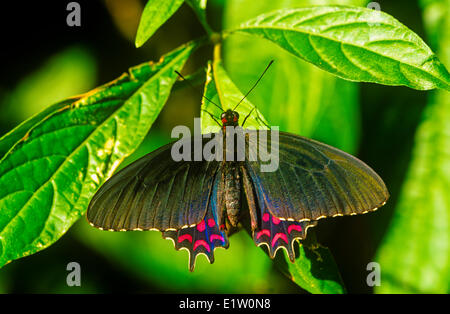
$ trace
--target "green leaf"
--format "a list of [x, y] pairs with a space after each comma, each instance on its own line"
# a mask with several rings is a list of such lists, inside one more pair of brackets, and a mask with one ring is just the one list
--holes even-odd
[[318, 6], [296, 9], [284, 9], [261, 15], [241, 25], [241, 27], [232, 31], [242, 32], [262, 37], [275, 43], [289, 52], [331, 73], [348, 80], [355, 81], [371, 82], [388, 85], [402, 85], [421, 90], [440, 88], [450, 90], [450, 74], [436, 56], [420, 37], [394, 18], [386, 13], [365, 8], [348, 6]]
[[146, 5], [143, 11], [138, 28], [135, 43], [136, 47], [141, 47], [157, 30], [164, 23], [177, 11], [179, 7], [183, 4], [184, 0], [149, 0]]
[[[202, 126], [202, 133], [216, 132], [220, 131], [220, 114], [229, 109], [234, 109], [244, 96], [240, 90], [233, 83], [224, 69], [220, 60], [215, 60], [212, 64], [208, 63], [208, 69], [204, 94], [206, 98], [211, 100], [223, 109], [221, 110], [209, 101], [203, 98], [202, 103], [202, 110], [201, 114]], [[239, 105], [236, 109], [240, 116], [240, 124], [245, 118], [251, 112], [245, 123], [245, 128], [253, 128], [257, 129], [266, 128], [267, 122], [257, 108], [246, 98]], [[214, 116], [217, 122], [211, 117]]]
[[[133, 151], [141, 142], [161, 110], [177, 77], [174, 70], [180, 70], [198, 43], [193, 42], [167, 54], [156, 64], [148, 63], [132, 68], [116, 80], [100, 87], [72, 101], [63, 102], [36, 116], [0, 140], [0, 146], [6, 153], [0, 163], [0, 267], [10, 261], [36, 252], [48, 246], [60, 238], [75, 221], [84, 213], [90, 199], [97, 189], [112, 173], [123, 159]], [[9, 149], [3, 148], [19, 138], [21, 138]]]
[[173, 89], [174, 91], [185, 88], [191, 88], [194, 86], [199, 86], [204, 84], [205, 83], [206, 73], [206, 68], [199, 68], [198, 70], [193, 73], [189, 75], [184, 76], [184, 79], [179, 79], [174, 85]]
[[[226, 37], [224, 48], [224, 60], [231, 77], [238, 86], [247, 86], [253, 83], [270, 58], [276, 61], [258, 86], [248, 97], [268, 117], [273, 125], [278, 125], [282, 130], [316, 139], [354, 154], [358, 146], [359, 134], [359, 121], [358, 85], [352, 82], [345, 81], [310, 64], [304, 62], [280, 47], [266, 40], [253, 36], [237, 33], [232, 36]], [[226, 2], [224, 18], [225, 28], [230, 29], [237, 27], [243, 22], [261, 14], [278, 9], [316, 4], [317, 0], [291, 0], [271, 1], [232, 0]], [[348, 0], [344, 3], [363, 5], [365, 1], [355, 0]], [[343, 1], [334, 1], [324, 0], [321, 4], [343, 3]], [[247, 58], [242, 56], [251, 56], [251, 61]]]
[[[436, 91], [431, 96], [420, 125], [415, 136], [415, 144], [412, 155], [412, 160], [405, 180], [388, 230], [378, 251], [376, 261], [381, 265], [381, 285], [374, 290], [379, 293], [450, 293], [450, 198], [449, 194], [450, 182], [450, 94], [443, 91]], [[447, 1], [433, 1], [443, 4], [439, 7], [446, 10], [440, 12], [445, 18], [441, 28], [430, 28], [426, 30], [435, 36], [441, 58], [450, 63], [450, 8]], [[429, 14], [428, 6], [425, 11], [425, 25], [434, 25], [428, 19], [434, 17]]]

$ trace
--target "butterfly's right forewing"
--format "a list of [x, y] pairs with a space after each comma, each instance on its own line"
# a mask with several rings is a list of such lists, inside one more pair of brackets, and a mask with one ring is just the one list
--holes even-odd
[[[384, 204], [388, 198], [389, 194], [383, 181], [373, 170], [360, 160], [342, 151], [322, 143], [289, 133], [280, 132], [278, 138], [271, 138], [265, 143], [258, 140], [258, 144], [266, 148], [275, 147], [279, 163], [277, 171], [263, 172], [260, 161], [246, 161], [246, 167], [259, 197], [260, 207], [266, 206], [271, 215], [281, 219], [297, 221], [306, 221], [329, 217], [365, 213], [376, 209]], [[256, 147], [255, 143], [248, 141], [248, 147]], [[275, 140], [277, 145], [272, 145]]]

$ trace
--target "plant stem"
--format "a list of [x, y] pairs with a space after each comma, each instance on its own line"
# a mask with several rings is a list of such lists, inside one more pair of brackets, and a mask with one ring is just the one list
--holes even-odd
[[222, 59], [221, 54], [221, 50], [222, 46], [221, 42], [219, 42], [214, 45], [213, 58], [214, 56], [214, 62], [221, 61]]
[[192, 0], [190, 1], [188, 0], [187, 2], [191, 7], [195, 13], [199, 21], [205, 30], [209, 37], [211, 37], [214, 32], [207, 22], [206, 17], [205, 10], [197, 6]]

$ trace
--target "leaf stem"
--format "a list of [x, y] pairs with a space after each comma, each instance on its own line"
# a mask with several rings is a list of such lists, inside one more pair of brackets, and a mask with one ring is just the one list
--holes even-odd
[[214, 32], [210, 26], [209, 25], [206, 19], [205, 8], [200, 7], [195, 4], [194, 1], [191, 0], [191, 1], [188, 0], [187, 2], [190, 7], [191, 5], [191, 7], [195, 13], [199, 21], [205, 30], [209, 37], [211, 37], [212, 36]]
[[211, 36], [215, 33], [214, 32], [206, 21], [206, 20], [201, 18], [197, 12], [196, 10], [196, 14], [198, 17], [200, 22], [208, 35], [209, 36]]

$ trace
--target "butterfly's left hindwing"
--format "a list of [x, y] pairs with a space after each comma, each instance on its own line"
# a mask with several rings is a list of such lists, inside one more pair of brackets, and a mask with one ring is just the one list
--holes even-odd
[[189, 252], [189, 266], [190, 272], [194, 270], [196, 258], [200, 254], [205, 255], [212, 264], [214, 261], [214, 250], [219, 247], [228, 248], [229, 242], [225, 231], [220, 229], [218, 207], [218, 189], [221, 178], [221, 173], [218, 172], [215, 177], [213, 188], [209, 197], [208, 208], [205, 217], [196, 225], [181, 229], [164, 231], [163, 236], [164, 238], [172, 240], [176, 249], [178, 250], [185, 249]]

